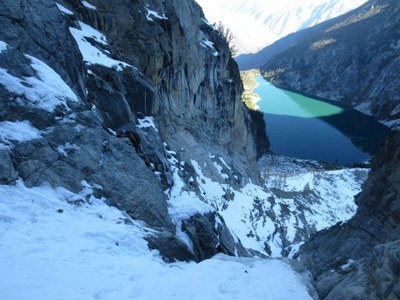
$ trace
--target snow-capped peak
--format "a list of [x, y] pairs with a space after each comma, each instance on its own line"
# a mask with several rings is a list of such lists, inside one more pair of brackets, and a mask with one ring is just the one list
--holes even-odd
[[317, 24], [342, 14], [359, 6], [366, 2], [366, 0], [269, 0], [262, 1], [258, 0], [237, 0], [233, 1], [223, 0], [196, 0], [202, 7], [207, 18], [212, 22], [218, 22], [220, 21], [230, 28], [236, 37], [236, 46], [239, 54], [248, 53], [254, 53], [277, 40], [291, 33]]

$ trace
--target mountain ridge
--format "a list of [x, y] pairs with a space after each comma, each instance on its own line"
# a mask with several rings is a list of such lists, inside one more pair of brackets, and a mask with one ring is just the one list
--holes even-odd
[[275, 1], [254, 1], [250, 0], [232, 1], [218, 0], [220, 1], [198, 0], [198, 2], [203, 8], [208, 19], [213, 22], [222, 22], [225, 26], [229, 28], [235, 37], [235, 44], [238, 54], [254, 53], [281, 38], [291, 33], [311, 26], [342, 14], [363, 4], [366, 0], [352, 0], [348, 1], [336, 0], [325, 0], [321, 1], [309, 0], [295, 1], [291, 0]]
[[396, 92], [399, 82], [394, 75], [398, 69], [398, 56], [399, 50], [396, 45], [399, 35], [397, 28], [399, 21], [397, 13], [400, 9], [397, 1], [369, 1], [358, 9], [339, 17], [294, 34], [282, 40], [265, 50], [264, 54], [269, 54], [265, 63], [261, 68], [267, 80], [272, 81], [279, 86], [322, 98], [338, 101], [351, 106], [367, 114], [372, 115], [389, 126], [395, 127], [399, 119], [399, 98]]

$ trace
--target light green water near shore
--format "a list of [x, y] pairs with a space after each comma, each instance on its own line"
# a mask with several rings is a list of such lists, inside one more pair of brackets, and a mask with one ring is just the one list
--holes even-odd
[[256, 80], [259, 86], [254, 90], [263, 100], [257, 103], [261, 112], [269, 114], [283, 115], [306, 118], [317, 118], [330, 116], [342, 113], [343, 109], [337, 106], [318, 100], [295, 93], [278, 88], [264, 80], [262, 76], [257, 76]]

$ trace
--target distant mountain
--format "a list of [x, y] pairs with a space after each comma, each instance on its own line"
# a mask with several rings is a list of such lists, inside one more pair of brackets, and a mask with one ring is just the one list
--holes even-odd
[[221, 22], [231, 29], [236, 37], [236, 43], [239, 54], [254, 53], [277, 40], [291, 33], [314, 25], [342, 14], [363, 4], [367, 0], [269, 0], [265, 1], [255, 0], [196, 0], [202, 7], [208, 19], [212, 22]]
[[352, 106], [368, 114], [374, 115], [378, 119], [391, 126], [399, 125], [400, 113], [400, 96], [398, 92], [400, 87], [400, 80], [398, 75], [400, 71], [400, 2], [396, 0], [371, 0], [359, 8], [344, 15], [289, 36], [266, 48], [263, 52], [266, 63], [261, 69], [264, 76], [278, 86], [315, 96], [339, 101]]

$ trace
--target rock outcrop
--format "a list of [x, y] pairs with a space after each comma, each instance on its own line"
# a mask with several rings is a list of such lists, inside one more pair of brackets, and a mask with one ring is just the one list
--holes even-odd
[[[224, 38], [211, 26], [206, 22], [199, 6], [192, 1], [183, 5], [181, 1], [155, 1], [151, 2], [139, 1], [116, 1], [112, 3], [105, 1], [92, 1], [97, 10], [83, 9], [78, 0], [74, 8], [78, 12], [83, 21], [103, 32], [112, 42], [111, 54], [116, 56], [120, 60], [137, 67], [153, 87], [153, 92], [144, 89], [145, 85], [140, 82], [143, 92], [139, 93], [132, 88], [133, 84], [123, 75], [122, 84], [115, 80], [112, 81], [113, 88], [121, 92], [121, 85], [127, 89], [124, 96], [133, 112], [155, 116], [160, 127], [162, 137], [169, 143], [180, 142], [168, 138], [180, 131], [187, 131], [198, 141], [207, 145], [220, 147], [228, 151], [236, 160], [235, 165], [256, 177], [253, 166], [255, 153], [253, 137], [249, 130], [249, 117], [240, 100], [242, 89], [236, 63], [232, 59]], [[107, 75], [113, 79], [115, 75]], [[94, 71], [94, 77], [99, 74]]]
[[270, 50], [262, 50], [269, 56], [264, 59], [268, 61], [261, 68], [266, 79], [281, 87], [301, 92], [310, 95], [332, 100], [336, 100], [354, 107], [361, 111], [374, 116], [378, 119], [393, 127], [399, 125], [400, 113], [400, 98], [398, 92], [400, 82], [397, 75], [400, 69], [399, 55], [400, 51], [400, 34], [398, 29], [400, 25], [400, 3], [395, 0], [370, 0], [359, 8], [344, 15], [291, 35], [272, 45]]
[[[171, 190], [183, 181], [183, 188], [200, 194], [199, 188], [190, 185], [191, 159], [203, 163], [211, 176], [219, 174], [209, 157], [212, 153], [224, 158], [232, 167], [233, 186], [239, 187], [250, 178], [255, 182], [259, 181], [256, 163], [256, 152], [250, 116], [241, 101], [242, 88], [237, 65], [233, 60], [226, 41], [205, 19], [199, 6], [193, 1], [139, 1], [117, 0], [112, 2], [103, 0], [81, 1], [26, 0], [6, 1], [0, 3], [0, 26], [8, 29], [0, 31], [0, 125], [8, 130], [0, 132], [0, 161], [2, 165], [0, 180], [1, 184], [11, 184], [20, 177], [28, 188], [46, 183], [78, 192], [89, 186], [95, 191], [97, 199], [102, 197], [110, 204], [124, 211], [134, 219], [143, 221], [154, 230], [149, 238], [149, 246], [160, 250], [169, 259], [203, 259], [219, 252], [231, 254], [240, 243], [234, 240], [226, 226], [218, 227], [216, 215], [187, 220], [185, 227], [197, 249], [190, 249], [175, 233], [181, 229], [181, 223], [173, 223], [168, 200]], [[175, 250], [165, 247], [172, 240]], [[200, 237], [205, 231], [208, 236]]]
[[379, 155], [375, 158], [369, 178], [364, 185], [363, 190], [356, 198], [358, 210], [355, 216], [346, 223], [340, 223], [329, 229], [320, 232], [303, 245], [300, 251], [300, 259], [313, 274], [319, 296], [323, 299], [398, 299], [400, 295], [400, 190], [400, 131], [394, 131], [389, 139], [383, 146]]

